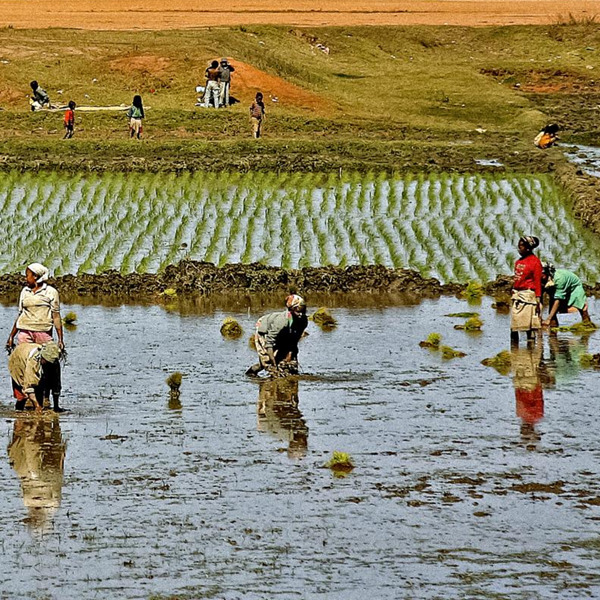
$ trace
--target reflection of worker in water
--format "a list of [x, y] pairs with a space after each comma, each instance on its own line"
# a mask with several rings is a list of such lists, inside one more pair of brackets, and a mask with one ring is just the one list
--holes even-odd
[[246, 375], [255, 376], [265, 368], [273, 374], [286, 362], [287, 372], [297, 370], [298, 343], [308, 324], [306, 313], [306, 303], [302, 297], [292, 294], [286, 298], [286, 310], [272, 313], [265, 315], [259, 319], [256, 326], [255, 343], [259, 359], [259, 363], [254, 364], [246, 371]]
[[24, 506], [29, 509], [29, 523], [35, 527], [43, 527], [60, 505], [66, 447], [61, 432], [59, 420], [55, 418], [26, 418], [15, 420], [12, 439], [8, 447], [9, 462], [21, 480]]
[[516, 403], [516, 414], [521, 420], [521, 433], [523, 441], [531, 443], [539, 440], [539, 436], [534, 427], [544, 417], [544, 404], [541, 372], [542, 358], [542, 347], [531, 347], [529, 348], [513, 348], [511, 352], [511, 360]]
[[542, 279], [544, 290], [548, 293], [549, 299], [549, 313], [547, 319], [543, 321], [543, 326], [558, 327], [559, 323], [557, 317], [558, 313], [564, 314], [570, 312], [579, 311], [583, 323], [591, 323], [588, 308], [586, 294], [581, 281], [575, 274], [565, 269], [556, 269], [551, 263], [544, 263]]
[[257, 409], [258, 421], [257, 427], [258, 431], [266, 432], [283, 441], [288, 443], [288, 457], [293, 458], [301, 458], [306, 455], [308, 440], [308, 428], [299, 409], [298, 386], [297, 378], [266, 379], [260, 385]]

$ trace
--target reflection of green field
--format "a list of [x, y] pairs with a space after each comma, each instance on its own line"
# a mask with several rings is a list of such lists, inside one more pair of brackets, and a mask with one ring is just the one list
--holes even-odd
[[55, 174], [29, 175], [13, 174], [0, 176], [0, 204], [5, 226], [0, 235], [1, 271], [17, 271], [33, 259], [43, 261], [58, 274], [116, 269], [125, 272], [154, 272], [185, 257], [219, 264], [260, 262], [290, 268], [321, 265], [372, 264], [411, 268], [446, 281], [486, 280], [512, 270], [518, 236], [533, 233], [542, 239], [540, 255], [562, 266], [573, 268], [589, 281], [598, 280], [598, 243], [567, 212], [550, 177], [510, 177], [472, 175], [387, 177], [383, 175], [356, 175], [342, 178], [315, 174], [282, 174], [110, 175], [69, 178]]

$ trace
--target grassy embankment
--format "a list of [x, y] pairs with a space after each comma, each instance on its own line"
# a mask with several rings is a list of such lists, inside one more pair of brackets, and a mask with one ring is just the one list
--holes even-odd
[[[599, 26], [586, 24], [499, 28], [411, 27], [298, 28], [264, 26], [157, 32], [96, 32], [65, 30], [0, 30], [0, 168], [42, 168], [150, 170], [194, 168], [271, 169], [289, 170], [380, 169], [401, 171], [474, 170], [476, 158], [498, 158], [514, 171], [548, 171], [562, 157], [558, 151], [540, 152], [530, 144], [539, 127], [549, 120], [565, 120], [569, 129], [562, 138], [594, 135], [597, 97], [592, 79], [600, 68]], [[74, 99], [80, 105], [111, 105], [131, 102], [132, 94], [140, 92], [149, 108], [142, 143], [127, 139], [127, 124], [123, 114], [78, 112], [76, 138], [62, 142], [62, 113], [30, 113], [27, 102], [28, 82], [35, 77], [57, 103]], [[206, 61], [224, 55], [240, 67], [234, 77], [232, 93], [242, 101], [225, 112], [195, 108], [195, 85], [202, 82]], [[277, 103], [267, 99], [268, 120], [264, 138], [258, 142], [249, 138], [248, 105], [258, 89], [279, 97]], [[329, 56], [314, 46], [317, 42], [330, 47]], [[551, 87], [555, 82], [565, 82], [564, 90]], [[577, 112], [571, 109], [577, 98]]]

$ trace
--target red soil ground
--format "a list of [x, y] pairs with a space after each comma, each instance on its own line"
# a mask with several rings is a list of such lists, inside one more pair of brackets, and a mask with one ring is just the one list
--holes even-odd
[[550, 23], [571, 14], [576, 18], [588, 18], [600, 14], [600, 0], [410, 0], [406, 2], [395, 0], [263, 0], [231, 0], [223, 5], [210, 0], [135, 0], [125, 2], [117, 0], [0, 0], [0, 26], [11, 26], [19, 28], [36, 28], [57, 27], [95, 29], [167, 29], [264, 23], [312, 26], [325, 25], [392, 25], [415, 24], [492, 25]]

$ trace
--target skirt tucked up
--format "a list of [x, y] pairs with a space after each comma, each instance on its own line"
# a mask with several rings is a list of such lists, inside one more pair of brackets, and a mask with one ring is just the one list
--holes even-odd
[[536, 330], [541, 328], [541, 320], [537, 310], [537, 298], [533, 290], [513, 290], [512, 294], [511, 321], [511, 331], [523, 331]]

